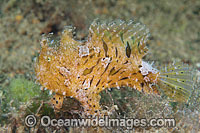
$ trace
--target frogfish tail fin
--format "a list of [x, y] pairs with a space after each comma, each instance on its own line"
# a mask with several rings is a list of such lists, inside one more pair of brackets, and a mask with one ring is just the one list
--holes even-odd
[[191, 95], [193, 91], [194, 82], [193, 79], [193, 74], [189, 67], [185, 64], [177, 63], [173, 63], [171, 66], [165, 67], [162, 69], [161, 69], [158, 83], [160, 90], [164, 92], [165, 95], [174, 100], [180, 102], [187, 102]]

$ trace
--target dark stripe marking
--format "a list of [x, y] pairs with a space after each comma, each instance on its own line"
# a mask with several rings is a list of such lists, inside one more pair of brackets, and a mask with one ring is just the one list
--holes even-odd
[[86, 59], [83, 65], [85, 65], [88, 61], [88, 59]]
[[101, 79], [97, 82], [96, 86], [96, 88], [99, 84], [101, 80]]
[[124, 77], [119, 80], [119, 81], [122, 80], [128, 79], [128, 77]]
[[122, 68], [119, 69], [112, 74], [112, 76], [118, 73]]
[[94, 74], [92, 78], [90, 81], [90, 86], [91, 86], [94, 78]]
[[127, 64], [129, 62], [127, 61], [123, 64]]
[[89, 74], [93, 71], [93, 69], [95, 66], [91, 67], [90, 69], [86, 68], [83, 72], [84, 77], [85, 76]]
[[111, 80], [106, 83], [109, 83], [113, 80]]
[[82, 85], [84, 84], [86, 79], [84, 79], [84, 82], [83, 80]]
[[128, 41], [125, 43], [127, 44], [126, 49], [126, 55], [129, 59], [130, 58], [131, 52], [131, 48]]
[[109, 62], [105, 69], [103, 73], [102, 72], [101, 77], [107, 70], [110, 64]]
[[139, 41], [137, 47], [138, 45], [138, 52], [141, 54], [140, 48], [139, 47], [140, 43]]
[[108, 47], [104, 40], [102, 39], [103, 44], [103, 48], [105, 52], [105, 57], [108, 57], [107, 53], [108, 51]]
[[118, 56], [118, 52], [117, 47], [115, 47], [115, 51], [116, 57]]

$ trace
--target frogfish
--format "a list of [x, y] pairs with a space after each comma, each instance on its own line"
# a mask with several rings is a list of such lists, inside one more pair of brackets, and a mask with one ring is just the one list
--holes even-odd
[[62, 32], [59, 42], [55, 46], [50, 46], [48, 37], [43, 37], [41, 41], [41, 49], [38, 57], [35, 63], [35, 69], [36, 77], [40, 84], [46, 89], [50, 90], [50, 92], [55, 94], [51, 101], [54, 107], [55, 108], [60, 109], [63, 103], [64, 97], [72, 97], [79, 101], [84, 109], [84, 114], [89, 115], [99, 115], [102, 110], [100, 104], [100, 93], [106, 89], [111, 88], [130, 87], [147, 94], [155, 94], [159, 95], [163, 93], [170, 98], [182, 102], [186, 102], [191, 95], [193, 88], [193, 82], [191, 72], [188, 66], [180, 63], [175, 63], [163, 68], [159, 70], [155, 68], [150, 64], [142, 59], [148, 53], [147, 43], [150, 35], [149, 30], [144, 24], [131, 20], [127, 21], [117, 20], [110, 22], [102, 22], [99, 20], [95, 20], [91, 25], [89, 29], [89, 34], [86, 41], [81, 41], [74, 39], [74, 28], [68, 25]]

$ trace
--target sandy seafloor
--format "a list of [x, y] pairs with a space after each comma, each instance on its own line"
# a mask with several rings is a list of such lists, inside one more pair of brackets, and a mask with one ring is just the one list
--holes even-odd
[[[198, 132], [200, 127], [199, 124], [200, 111], [199, 102], [200, 74], [200, 0], [178, 0], [174, 1], [164, 0], [102, 0], [95, 1], [91, 0], [26, 0], [1, 0], [0, 3], [0, 131], [27, 132], [34, 131], [43, 132], [58, 131], [56, 132], [74, 131], [78, 132], [88, 130], [77, 128], [61, 128], [59, 129], [50, 127], [46, 128], [38, 126], [34, 129], [30, 129], [25, 126], [23, 122], [24, 116], [30, 113], [39, 115], [50, 114], [55, 115], [49, 104], [49, 98], [48, 94], [41, 94], [39, 87], [34, 81], [34, 76], [33, 61], [36, 56], [40, 48], [40, 41], [43, 34], [54, 33], [55, 38], [59, 36], [65, 26], [70, 25], [77, 27], [77, 38], [83, 40], [88, 36], [88, 29], [92, 21], [97, 18], [104, 20], [112, 20], [119, 19], [126, 20], [135, 19], [145, 24], [150, 30], [151, 36], [149, 46], [149, 54], [143, 59], [150, 62], [154, 61], [158, 68], [162, 64], [168, 65], [174, 61], [182, 62], [188, 64], [195, 72], [195, 90], [188, 104], [181, 104], [174, 102], [170, 102], [165, 99], [154, 98], [146, 96], [139, 96], [134, 94], [128, 98], [135, 96], [134, 99], [123, 102], [119, 99], [124, 99], [128, 95], [126, 91], [120, 92], [111, 92], [114, 100], [120, 96], [115, 103], [126, 107], [121, 107], [121, 111], [130, 117], [143, 117], [149, 111], [153, 113], [149, 117], [175, 117], [177, 121], [176, 127], [170, 128], [165, 127], [157, 128], [134, 128], [135, 131], [158, 131], [173, 132], [191, 131]], [[120, 130], [125, 132], [125, 129], [113, 129], [110, 130], [106, 129], [100, 129], [107, 132]], [[77, 109], [80, 105], [73, 100], [71, 100], [73, 106]], [[43, 101], [46, 107], [40, 111], [39, 107], [44, 108], [39, 104]], [[71, 111], [70, 104], [66, 104], [65, 109]], [[71, 116], [67, 113], [60, 113], [67, 116]], [[47, 95], [43, 98], [41, 95]], [[90, 132], [94, 129], [88, 129]], [[102, 103], [107, 104], [104, 100]], [[136, 106], [137, 103], [141, 107]], [[117, 103], [121, 101], [122, 103]], [[127, 109], [128, 107], [132, 109]]]

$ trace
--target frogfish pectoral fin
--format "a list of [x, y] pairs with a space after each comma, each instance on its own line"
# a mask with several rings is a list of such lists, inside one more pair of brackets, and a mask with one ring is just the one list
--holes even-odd
[[95, 115], [100, 115], [101, 108], [99, 103], [100, 101], [100, 96], [96, 95], [90, 95], [86, 96], [89, 98], [85, 99], [79, 99], [80, 103], [81, 102], [83, 109], [84, 107], [84, 112], [86, 112], [86, 115], [90, 115], [88, 114]]
[[51, 102], [55, 109], [59, 109], [62, 108], [63, 100], [64, 100], [64, 96], [63, 95], [55, 94], [51, 100]]

